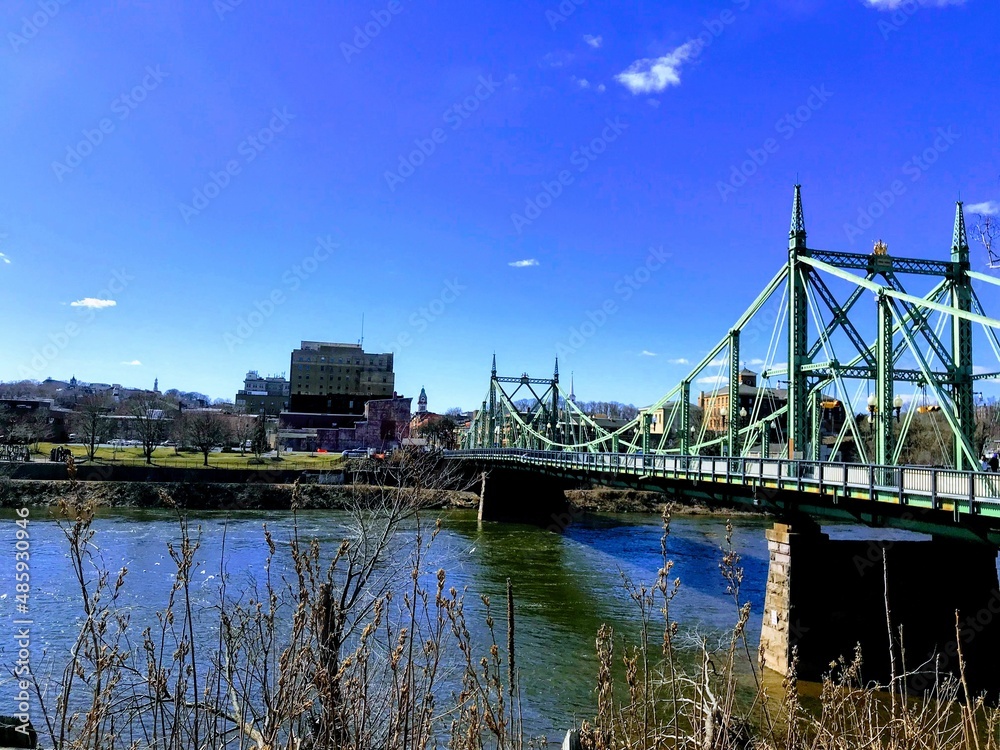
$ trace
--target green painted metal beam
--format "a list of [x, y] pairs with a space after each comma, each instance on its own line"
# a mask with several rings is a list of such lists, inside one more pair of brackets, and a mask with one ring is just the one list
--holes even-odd
[[[956, 409], [960, 432], [966, 443], [974, 442], [975, 420], [973, 393], [972, 321], [956, 314], [952, 319], [952, 347], [953, 369], [952, 398]], [[972, 309], [972, 290], [968, 272], [970, 268], [969, 250], [964, 219], [963, 205], [960, 200], [956, 205], [951, 257], [955, 272], [952, 277], [951, 302], [954, 309], [969, 313]], [[961, 441], [955, 439], [954, 464], [956, 469], [975, 468], [975, 463], [967, 464]]]
[[727, 455], [734, 456], [739, 454], [738, 441], [738, 436], [740, 425], [740, 332], [737, 328], [729, 331], [729, 378], [728, 389], [729, 393], [727, 414], [726, 435]]

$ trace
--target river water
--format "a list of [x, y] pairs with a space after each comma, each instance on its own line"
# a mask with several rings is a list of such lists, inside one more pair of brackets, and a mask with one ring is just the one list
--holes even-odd
[[[488, 594], [495, 603], [500, 638], [504, 637], [505, 582], [509, 577], [514, 585], [524, 724], [528, 734], [557, 738], [574, 722], [593, 716], [595, 709], [595, 634], [603, 622], [625, 636], [636, 635], [636, 610], [622, 584], [622, 575], [639, 582], [652, 582], [661, 564], [661, 520], [653, 515], [587, 515], [559, 533], [522, 525], [477, 522], [473, 512], [442, 512], [443, 529], [431, 547], [428, 566], [447, 570], [449, 585], [467, 589], [467, 613], [473, 635], [486, 650], [480, 594]], [[170, 512], [122, 511], [96, 518], [95, 553], [112, 572], [127, 564], [130, 570], [121, 604], [132, 612], [133, 624], [155, 622], [154, 612], [164, 604], [175, 571], [165, 543], [178, 538], [177, 519]], [[737, 612], [719, 570], [725, 527], [724, 517], [674, 517], [666, 548], [682, 584], [670, 613], [688, 633], [712, 635], [733, 627]], [[66, 540], [54, 520], [35, 510], [30, 525], [31, 579], [31, 653], [36, 669], [48, 659], [62, 664], [79, 629], [79, 590], [71, 575]], [[286, 546], [293, 529], [289, 513], [192, 514], [192, 527], [199, 527], [201, 543], [193, 578], [195, 594], [206, 608], [217, 602], [223, 534], [225, 529], [226, 570], [236, 586], [260, 579], [267, 550], [261, 527], [266, 522], [280, 548]], [[767, 571], [767, 552], [764, 530], [770, 521], [752, 516], [734, 519], [733, 542], [745, 571], [742, 599], [752, 602], [751, 647], [756, 649]], [[16, 613], [14, 571], [16, 525], [12, 511], [3, 511], [0, 571], [0, 616], [11, 633]], [[327, 511], [299, 513], [299, 536], [316, 536], [333, 548], [341, 537], [345, 514]], [[13, 685], [7, 674], [17, 655], [11, 637], [0, 639], [0, 713], [12, 713]], [[279, 551], [273, 574], [288, 572], [287, 558]]]

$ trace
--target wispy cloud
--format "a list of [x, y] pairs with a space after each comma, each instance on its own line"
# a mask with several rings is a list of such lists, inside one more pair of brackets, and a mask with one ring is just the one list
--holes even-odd
[[580, 88], [583, 89], [587, 89], [591, 87], [590, 83], [587, 79], [583, 78], [578, 78], [574, 76], [570, 79]]
[[700, 51], [702, 42], [696, 40], [690, 40], [667, 54], [657, 58], [648, 58], [635, 61], [624, 71], [616, 76], [616, 80], [634, 94], [646, 94], [660, 92], [671, 86], [680, 85], [680, 68]]
[[682, 365], [686, 365], [690, 364], [689, 360], [685, 358], [675, 358], [667, 360], [669, 364]]
[[725, 365], [728, 365], [729, 361], [728, 359], [720, 358], [716, 358], [708, 363], [707, 367], [721, 367]]
[[93, 309], [102, 309], [117, 306], [117, 301], [108, 299], [89, 298], [89, 297], [71, 302], [69, 306], [76, 307], [81, 307]]
[[601, 47], [603, 42], [603, 37], [600, 35], [595, 36], [588, 34], [583, 35], [583, 40], [591, 47], [596, 49]]
[[142, 365], [141, 361], [137, 360], [133, 360], [131, 361], [124, 361], [120, 363], [121, 365], [130, 366], [140, 366]]
[[0, 260], [2, 260], [4, 264], [9, 264], [12, 262], [4, 253], [0, 252]]
[[755, 358], [756, 359], [751, 359], [744, 363], [747, 366], [760, 366], [765, 364], [765, 361], [763, 359]]
[[728, 377], [718, 378], [714, 376], [706, 376], [695, 380], [695, 383], [700, 384], [709, 384], [716, 385], [714, 384], [723, 385], [728, 384]]
[[538, 266], [539, 262], [535, 259], [531, 258], [532, 259], [526, 259], [509, 262], [508, 265], [515, 268], [522, 268]]
[[653, 352], [646, 350], [644, 350], [640, 352], [640, 356], [654, 357], [658, 355], [654, 352]]
[[[902, 6], [913, 2], [913, 0], [864, 0], [868, 6], [879, 10], [892, 11]], [[964, 0], [919, 0], [920, 4], [924, 5], [942, 7], [950, 5], [960, 5], [964, 4]]]
[[994, 201], [986, 201], [979, 203], [966, 205], [964, 209], [967, 213], [989, 215], [996, 215], [1000, 214], [1000, 202]]
[[544, 67], [555, 68], [560, 68], [569, 64], [574, 58], [573, 54], [563, 50], [558, 50], [546, 54], [542, 59], [541, 62]]

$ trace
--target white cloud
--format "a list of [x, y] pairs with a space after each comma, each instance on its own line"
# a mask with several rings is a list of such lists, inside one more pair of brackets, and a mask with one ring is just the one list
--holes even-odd
[[590, 88], [591, 84], [587, 79], [583, 78], [576, 78], [575, 76], [571, 79], [580, 89], [586, 89]]
[[12, 262], [11, 261], [4, 253], [0, 252], [0, 259], [2, 259], [3, 263], [5, 264], [9, 264]]
[[133, 360], [131, 361], [124, 361], [120, 363], [121, 365], [130, 366], [140, 366], [142, 365], [141, 361], [137, 360]]
[[82, 307], [94, 309], [102, 309], [117, 306], [116, 300], [92, 298], [87, 297], [70, 303], [70, 306], [77, 307]]
[[601, 47], [603, 42], [603, 37], [600, 35], [595, 36], [587, 34], [583, 35], [583, 40], [591, 47], [596, 49]]
[[512, 267], [519, 268], [531, 267], [538, 266], [539, 262], [535, 259], [526, 259], [509, 262], [508, 265]]
[[690, 364], [689, 360], [685, 358], [676, 358], [674, 359], [669, 359], [668, 362], [669, 364], [682, 365], [686, 365]]
[[992, 201], [986, 201], [980, 203], [965, 205], [964, 209], [966, 213], [989, 215], [996, 215], [1000, 214], [1000, 202]]
[[640, 356], [644, 356], [653, 357], [657, 356], [657, 354], [653, 352], [646, 350], [642, 350], [644, 351], [640, 352]]
[[563, 50], [559, 50], [546, 54], [542, 59], [542, 65], [546, 67], [555, 68], [560, 68], [566, 66], [574, 59], [574, 55]]
[[714, 376], [706, 376], [695, 380], [695, 383], [700, 384], [716, 384], [723, 385], [728, 384], [728, 377], [718, 378]]
[[751, 359], [744, 364], [747, 366], [760, 366], [765, 364], [765, 361], [763, 359], [755, 358], [756, 359]]
[[[914, 0], [864, 0], [868, 6], [879, 10], [892, 11], [907, 4], [912, 4]], [[920, 5], [925, 5], [941, 7], [952, 5], [960, 5], [964, 4], [964, 0], [918, 0]]]
[[729, 364], [728, 358], [716, 358], [708, 363], [707, 367], [721, 367]]
[[656, 99], [651, 98], [647, 100], [647, 101], [649, 105], [657, 109], [660, 105], [660, 101]]
[[596, 90], [600, 93], [602, 93], [606, 91], [606, 87], [604, 83], [597, 85]]
[[660, 92], [671, 86], [680, 85], [680, 70], [683, 64], [695, 56], [700, 51], [702, 42], [695, 40], [690, 40], [667, 54], [658, 58], [648, 58], [635, 61], [624, 71], [616, 76], [616, 80], [636, 95]]

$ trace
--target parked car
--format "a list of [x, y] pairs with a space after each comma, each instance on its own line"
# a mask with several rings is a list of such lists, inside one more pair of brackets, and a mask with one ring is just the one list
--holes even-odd
[[367, 458], [369, 454], [366, 449], [350, 449], [343, 451], [342, 456], [345, 458]]

